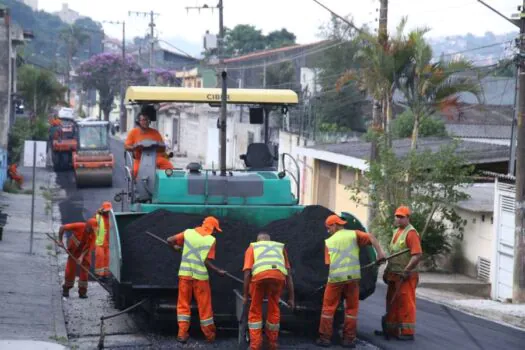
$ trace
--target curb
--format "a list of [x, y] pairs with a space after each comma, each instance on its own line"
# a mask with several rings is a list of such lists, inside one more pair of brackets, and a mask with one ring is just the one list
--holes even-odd
[[[506, 315], [504, 313], [495, 311], [491, 312], [475, 312], [479, 309], [470, 308], [450, 302], [449, 302], [419, 294], [417, 297], [424, 300], [435, 303], [466, 314], [470, 316], [476, 317], [482, 319], [494, 322], [500, 325], [508, 327], [525, 332], [525, 321], [522, 317]], [[520, 324], [520, 326], [515, 324]], [[508, 320], [503, 319], [507, 318]]]

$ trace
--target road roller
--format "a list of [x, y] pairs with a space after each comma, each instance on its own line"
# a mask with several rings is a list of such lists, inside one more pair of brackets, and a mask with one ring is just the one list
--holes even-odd
[[73, 164], [77, 187], [112, 187], [113, 175], [114, 159], [109, 148], [109, 130], [110, 124], [106, 121], [84, 121], [77, 124], [78, 128], [77, 150], [73, 155]]

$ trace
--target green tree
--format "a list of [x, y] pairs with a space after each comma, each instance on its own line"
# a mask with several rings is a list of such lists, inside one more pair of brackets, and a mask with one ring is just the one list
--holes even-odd
[[[337, 18], [333, 17], [330, 23], [322, 29], [324, 38], [329, 42], [329, 48], [316, 57], [315, 64], [319, 69], [316, 83], [321, 87], [317, 94], [316, 115], [320, 125], [325, 129], [330, 129], [330, 125], [343, 129], [363, 130], [365, 126], [362, 107], [366, 105], [366, 94], [360, 91], [358, 84], [354, 79], [346, 81], [336, 88], [336, 82], [339, 76], [349, 70], [356, 70], [360, 67], [354, 58], [359, 48], [355, 33], [347, 28], [347, 25]], [[315, 95], [314, 86], [309, 86], [309, 94]], [[341, 45], [333, 45], [332, 42], [341, 42]]]
[[18, 72], [18, 88], [23, 98], [28, 109], [36, 115], [40, 116], [45, 115], [51, 107], [64, 102], [64, 94], [67, 89], [57, 81], [55, 76], [51, 71], [37, 68], [30, 65], [23, 65]]
[[233, 29], [225, 28], [225, 39], [224, 54], [228, 56], [241, 56], [256, 51], [265, 49], [266, 45], [265, 38], [261, 30], [256, 29], [254, 26], [246, 24], [238, 24]]
[[265, 47], [268, 49], [280, 48], [283, 47], [293, 45], [296, 43], [296, 35], [288, 31], [284, 28], [280, 29], [282, 30], [274, 31], [270, 32], [265, 38], [265, 43], [266, 41]]
[[[407, 110], [397, 116], [392, 125], [392, 134], [394, 138], [407, 138], [412, 137], [414, 125], [414, 116], [411, 110]], [[445, 124], [443, 120], [428, 116], [426, 116], [421, 119], [419, 127], [419, 135], [423, 137], [435, 136], [440, 137], [448, 136], [447, 135]]]
[[[394, 150], [385, 146], [381, 141], [379, 145], [379, 161], [371, 163], [363, 179], [359, 180], [355, 185], [348, 188], [351, 194], [351, 198], [358, 203], [364, 204], [363, 200], [367, 197], [378, 205], [378, 214], [371, 220], [371, 230], [377, 234], [384, 246], [387, 246], [392, 236], [395, 208], [400, 205], [409, 205], [413, 212], [411, 219], [412, 223], [421, 231], [424, 256], [431, 267], [436, 267], [436, 257], [450, 253], [455, 242], [463, 238], [465, 221], [456, 213], [455, 206], [457, 202], [468, 198], [467, 194], [463, 191], [463, 187], [471, 183], [472, 167], [466, 166], [464, 159], [458, 152], [458, 142], [451, 141], [449, 145], [444, 146], [436, 152], [411, 150], [407, 156], [401, 157], [396, 155]], [[376, 189], [372, 192], [368, 191], [371, 185]], [[429, 223], [427, 229], [423, 233], [427, 220]], [[407, 175], [411, 178], [411, 182], [407, 182]]]
[[354, 81], [361, 90], [377, 100], [382, 102], [383, 108], [382, 125], [378, 124], [376, 120], [372, 128], [380, 133], [384, 130], [386, 135], [385, 142], [390, 145], [390, 134], [391, 123], [393, 116], [393, 95], [405, 70], [410, 64], [412, 56], [413, 43], [409, 41], [404, 33], [407, 21], [404, 17], [400, 22], [393, 36], [382, 45], [376, 36], [366, 32], [363, 32], [359, 35], [360, 47], [354, 58], [360, 65], [359, 69], [350, 68], [343, 74], [339, 77], [336, 87], [341, 90], [343, 86], [350, 81]]
[[459, 92], [470, 92], [478, 98], [481, 90], [477, 79], [467, 75], [457, 74], [473, 68], [470, 62], [463, 60], [446, 61], [442, 60], [432, 63], [433, 54], [430, 45], [425, 41], [424, 36], [427, 30], [423, 29], [410, 32], [408, 39], [413, 45], [413, 51], [410, 65], [405, 70], [404, 79], [399, 83], [399, 87], [404, 95], [407, 104], [414, 116], [414, 122], [411, 149], [417, 148], [417, 141], [420, 129], [421, 120], [430, 116], [441, 110], [457, 107], [459, 100]]
[[100, 106], [104, 114], [105, 120], [109, 120], [109, 114], [113, 108], [114, 100], [119, 93], [123, 70], [127, 84], [145, 84], [147, 79], [141, 68], [131, 57], [127, 57], [124, 62], [120, 54], [104, 53], [92, 57], [88, 60], [82, 63], [77, 71], [78, 77], [77, 79], [84, 89], [94, 89], [98, 90], [100, 98]]
[[295, 79], [295, 67], [293, 62], [288, 61], [280, 63], [271, 65], [267, 67], [266, 72], [266, 83], [267, 87], [271, 88], [282, 89], [294, 89]]

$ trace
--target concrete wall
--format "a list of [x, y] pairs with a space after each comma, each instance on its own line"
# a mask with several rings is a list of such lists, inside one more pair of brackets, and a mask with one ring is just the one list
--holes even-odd
[[493, 221], [493, 212], [483, 213], [477, 213], [468, 211], [461, 209], [457, 209], [457, 214], [467, 221], [464, 234], [463, 240], [461, 243], [461, 254], [462, 252], [461, 266], [457, 266], [458, 271], [474, 278], [477, 277], [477, 271], [478, 257], [486, 258], [490, 261], [492, 257]]
[[7, 149], [9, 125], [10, 119], [10, 113], [11, 77], [11, 34], [6, 17], [0, 17], [0, 148]]

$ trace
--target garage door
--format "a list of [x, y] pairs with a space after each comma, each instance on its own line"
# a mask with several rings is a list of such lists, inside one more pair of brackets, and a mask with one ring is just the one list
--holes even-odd
[[503, 191], [498, 185], [496, 193], [497, 216], [496, 225], [496, 242], [495, 277], [495, 285], [493, 289], [494, 297], [498, 300], [505, 301], [512, 298], [513, 274], [514, 241], [515, 221], [515, 215], [514, 211], [515, 203], [515, 199], [512, 192]]

